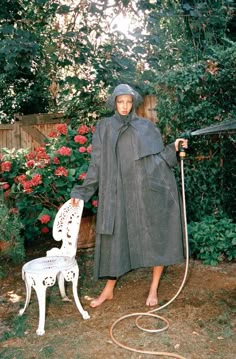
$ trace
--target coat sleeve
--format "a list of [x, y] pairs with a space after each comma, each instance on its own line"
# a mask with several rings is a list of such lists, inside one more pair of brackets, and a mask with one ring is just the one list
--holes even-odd
[[172, 144], [167, 145], [164, 149], [160, 154], [161, 156], [165, 161], [168, 165], [168, 166], [172, 168], [172, 167], [176, 166], [178, 161], [177, 158], [175, 146], [175, 143], [170, 143]]
[[99, 172], [101, 153], [101, 141], [99, 127], [99, 123], [96, 127], [95, 133], [94, 133], [92, 141], [92, 149], [91, 158], [88, 170], [86, 176], [86, 177], [82, 185], [75, 185], [71, 192], [71, 198], [78, 198], [83, 200], [86, 202], [91, 198], [98, 188], [99, 180]]
[[155, 128], [155, 130], [159, 137], [160, 138], [158, 142], [161, 143], [161, 144], [163, 148], [160, 152], [161, 157], [162, 157], [169, 167], [172, 168], [177, 165], [178, 161], [176, 153], [175, 144], [174, 142], [165, 146], [164, 148], [163, 143], [164, 142], [162, 142], [160, 130], [157, 128]]

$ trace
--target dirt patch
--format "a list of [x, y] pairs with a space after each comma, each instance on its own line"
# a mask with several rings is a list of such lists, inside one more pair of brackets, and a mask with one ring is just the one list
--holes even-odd
[[[78, 254], [81, 276], [79, 283], [79, 295], [84, 308], [90, 312], [91, 319], [86, 322], [82, 319], [73, 302], [62, 302], [59, 295], [58, 286], [47, 289], [47, 297], [46, 332], [44, 336], [37, 336], [35, 332], [38, 324], [38, 308], [36, 296], [32, 292], [31, 303], [23, 317], [17, 317], [19, 309], [23, 307], [25, 298], [25, 290], [24, 283], [21, 278], [21, 266], [9, 268], [9, 273], [5, 279], [1, 280], [0, 311], [1, 318], [0, 331], [0, 357], [4, 359], [31, 359], [35, 358], [76, 359], [111, 359], [115, 358], [134, 359], [153, 358], [153, 355], [132, 352], [122, 348], [113, 343], [109, 333], [111, 325], [123, 315], [140, 312], [148, 312], [145, 303], [150, 281], [150, 269], [140, 269], [129, 273], [121, 278], [116, 288], [114, 299], [95, 309], [89, 307], [89, 298], [95, 297], [104, 285], [103, 281], [94, 282], [92, 277], [93, 249], [86, 250], [82, 249]], [[176, 353], [188, 359], [236, 359], [236, 320], [235, 316], [236, 288], [235, 274], [236, 263], [223, 263], [216, 267], [205, 266], [198, 261], [191, 260], [188, 277], [185, 287], [175, 301], [169, 306], [157, 314], [163, 316], [171, 323], [168, 330], [160, 334], [148, 333], [142, 331], [136, 327], [134, 316], [118, 323], [114, 331], [115, 338], [124, 344], [140, 350], [151, 351], [162, 351]], [[165, 271], [159, 289], [159, 296], [161, 306], [175, 295], [183, 278], [184, 270], [184, 264], [168, 267]], [[27, 260], [43, 255], [48, 248], [28, 249]], [[156, 328], [158, 324], [156, 320], [143, 318], [139, 323], [148, 328]], [[67, 290], [70, 297], [73, 298], [69, 284]]]

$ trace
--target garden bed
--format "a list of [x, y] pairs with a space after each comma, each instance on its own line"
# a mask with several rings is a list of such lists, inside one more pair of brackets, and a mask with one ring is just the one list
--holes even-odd
[[[108, 358], [141, 359], [154, 357], [146, 354], [134, 353], [121, 348], [112, 342], [109, 332], [110, 327], [114, 321], [126, 314], [148, 311], [144, 305], [150, 281], [150, 269], [140, 269], [129, 273], [121, 278], [116, 288], [114, 300], [105, 303], [100, 307], [95, 309], [89, 308], [89, 301], [99, 293], [104, 283], [102, 281], [94, 282], [92, 276], [92, 269], [94, 249], [79, 249], [78, 257], [81, 273], [79, 288], [80, 297], [84, 307], [91, 314], [91, 319], [86, 322], [82, 319], [73, 302], [61, 302], [57, 286], [47, 289], [47, 303], [46, 332], [44, 336], [38, 337], [35, 332], [38, 324], [38, 307], [34, 291], [32, 295], [31, 304], [22, 318], [17, 316], [19, 309], [23, 307], [25, 296], [25, 290], [24, 283], [21, 278], [21, 266], [8, 268], [10, 273], [1, 282], [2, 291], [0, 297], [1, 305], [0, 314], [2, 319], [0, 329], [0, 357], [6, 359], [58, 358], [63, 359], [101, 359]], [[235, 277], [236, 263], [223, 263], [216, 267], [207, 266], [198, 261], [191, 260], [187, 282], [183, 290], [175, 301], [168, 307], [159, 313], [170, 321], [170, 328], [166, 332], [159, 334], [149, 334], [141, 331], [135, 327], [134, 318], [128, 319], [118, 324], [114, 332], [117, 339], [123, 343], [142, 350], [149, 350], [175, 352], [187, 359], [233, 359], [236, 351], [235, 332], [235, 292], [236, 288]], [[184, 264], [168, 267], [165, 271], [159, 289], [159, 299], [161, 304], [170, 299], [177, 291], [182, 279], [184, 271]], [[47, 249], [47, 244], [37, 248], [27, 249], [27, 260], [43, 255]], [[71, 298], [71, 289], [68, 285], [68, 292]]]

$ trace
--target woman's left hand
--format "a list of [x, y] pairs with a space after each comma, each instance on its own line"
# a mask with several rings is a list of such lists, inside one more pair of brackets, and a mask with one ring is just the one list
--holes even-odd
[[188, 148], [188, 140], [183, 138], [179, 138], [175, 140], [175, 147], [176, 151], [179, 151], [180, 143], [183, 148]]

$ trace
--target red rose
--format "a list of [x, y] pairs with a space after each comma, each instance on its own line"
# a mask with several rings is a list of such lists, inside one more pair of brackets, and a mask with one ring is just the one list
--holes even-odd
[[87, 151], [85, 147], [83, 146], [82, 146], [77, 150], [81, 153], [85, 153]]
[[62, 167], [59, 167], [55, 170], [54, 174], [57, 176], [66, 176], [64, 177], [68, 176], [68, 172], [65, 168], [61, 166]]
[[53, 158], [53, 163], [56, 164], [60, 164], [60, 162], [58, 158], [56, 157]]
[[21, 174], [23, 175], [16, 176], [14, 180], [16, 183], [21, 183], [22, 184], [27, 180], [27, 176], [25, 174]]
[[49, 138], [56, 138], [58, 135], [59, 134], [55, 131], [51, 131], [48, 135]]
[[35, 152], [40, 153], [45, 153], [45, 148], [42, 146], [38, 147], [35, 149]]
[[86, 176], [87, 173], [85, 172], [83, 173], [81, 173], [78, 178], [80, 180], [84, 180]]
[[12, 167], [12, 163], [10, 161], [6, 161], [1, 164], [1, 168], [2, 172], [10, 172], [10, 171]]
[[49, 232], [49, 229], [47, 227], [43, 227], [41, 230], [41, 232], [45, 234]]
[[35, 158], [35, 154], [31, 152], [32, 153], [30, 153], [26, 155], [25, 156], [26, 161], [27, 160], [31, 160]]
[[42, 224], [46, 224], [50, 221], [51, 217], [49, 215], [45, 214], [43, 215], [39, 218], [39, 219]]
[[89, 145], [87, 148], [87, 152], [90, 153], [92, 152], [92, 145]]
[[81, 135], [85, 134], [90, 132], [90, 130], [88, 126], [86, 125], [82, 125], [78, 128], [77, 132]]
[[71, 154], [71, 149], [68, 147], [64, 146], [60, 148], [57, 152], [61, 155], [66, 156], [70, 156]]
[[67, 125], [65, 124], [60, 124], [56, 126], [56, 130], [61, 134], [66, 135], [68, 130]]
[[32, 186], [36, 186], [42, 183], [42, 176], [39, 174], [34, 174], [32, 180], [31, 179]]
[[50, 159], [48, 154], [45, 152], [45, 148], [43, 147], [38, 147], [35, 151], [37, 152], [36, 157], [39, 160], [48, 160]]
[[8, 183], [4, 183], [2, 186], [3, 189], [6, 190], [11, 187], [10, 186]]
[[26, 162], [27, 167], [33, 167], [35, 163], [35, 161], [33, 160], [29, 160], [28, 162], [27, 160], [27, 164]]
[[98, 200], [94, 200], [93, 199], [92, 204], [94, 207], [98, 207]]
[[74, 140], [77, 144], [78, 143], [82, 145], [86, 143], [87, 142], [87, 138], [84, 136], [80, 135], [76, 135], [74, 138]]
[[24, 189], [26, 193], [31, 193], [33, 191], [32, 188], [32, 184], [31, 180], [29, 180], [22, 183]]

